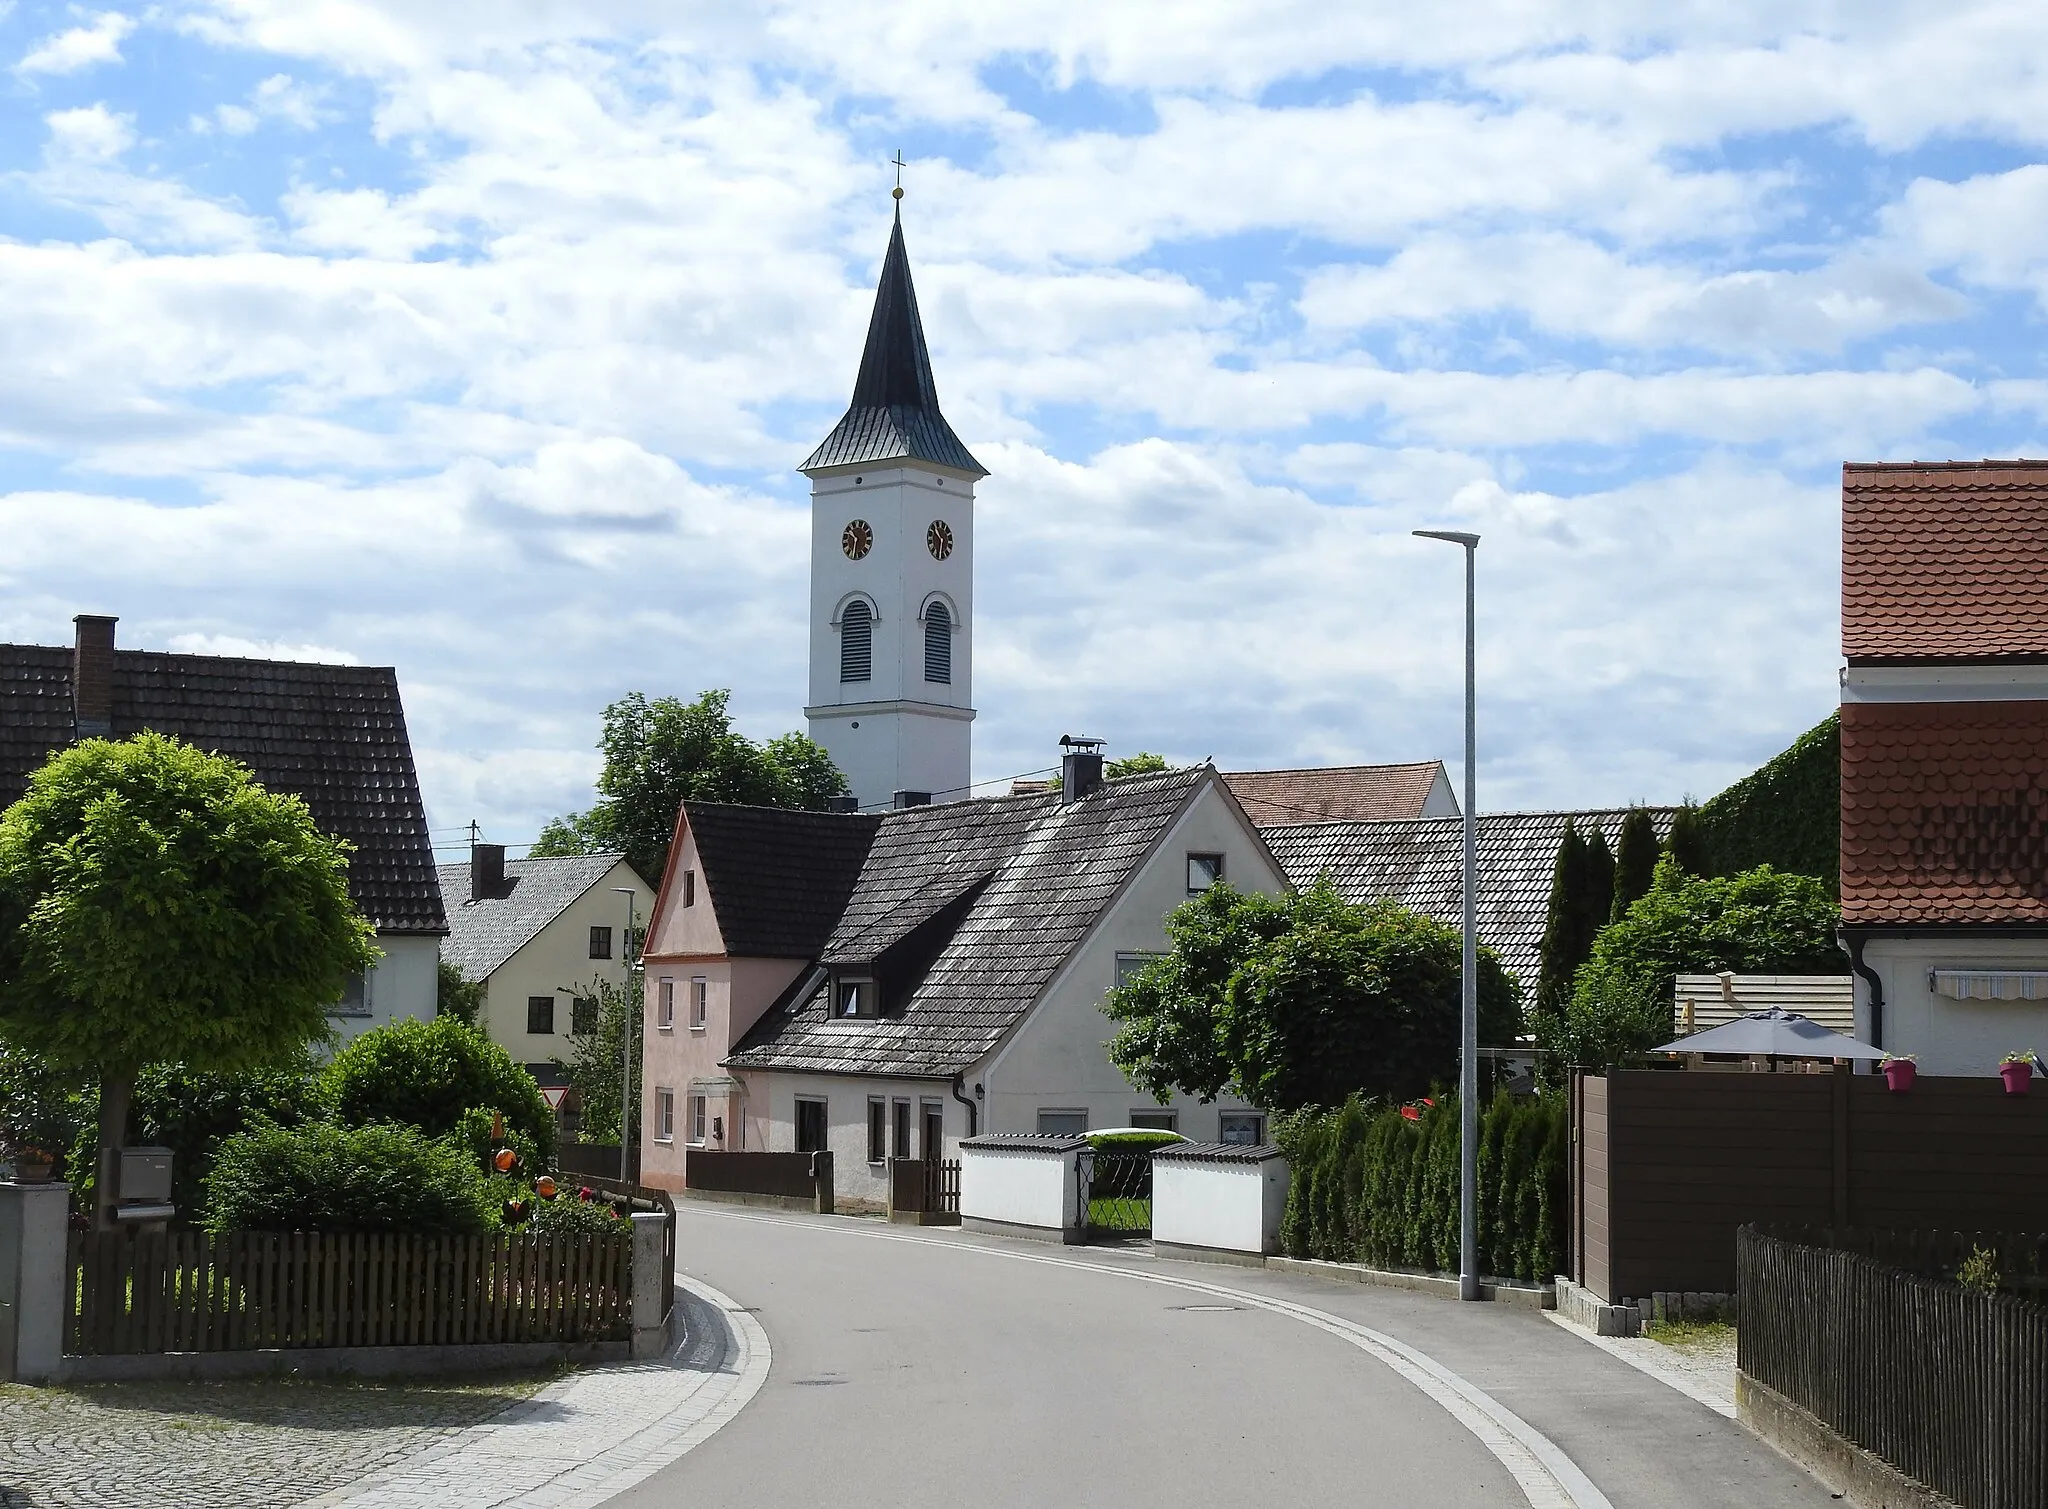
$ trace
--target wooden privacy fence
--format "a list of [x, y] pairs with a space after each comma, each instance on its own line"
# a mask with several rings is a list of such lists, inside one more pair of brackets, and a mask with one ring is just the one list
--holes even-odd
[[71, 1236], [65, 1352], [74, 1355], [241, 1351], [259, 1349], [629, 1340], [632, 1320], [630, 1235], [430, 1235], [403, 1233], [295, 1233], [175, 1231], [137, 1236], [122, 1232]]
[[685, 1157], [685, 1193], [750, 1197], [808, 1203], [823, 1214], [833, 1212], [833, 1155], [828, 1151], [800, 1153], [718, 1151], [690, 1148]]
[[1745, 1226], [1737, 1238], [1742, 1320], [1738, 1332], [1739, 1371], [1806, 1410], [1840, 1435], [1968, 1509], [2040, 1509], [2048, 1495], [2048, 1309], [2009, 1296], [1975, 1292], [1892, 1267], [1857, 1253], [1807, 1245]]
[[889, 1195], [888, 1210], [892, 1219], [917, 1218], [918, 1225], [956, 1224], [959, 1218], [960, 1165], [958, 1160], [896, 1158], [888, 1162]]

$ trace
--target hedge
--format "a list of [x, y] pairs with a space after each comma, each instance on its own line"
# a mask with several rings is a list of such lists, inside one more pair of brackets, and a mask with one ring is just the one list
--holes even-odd
[[[1459, 1266], [1459, 1124], [1455, 1098], [1416, 1108], [1412, 1119], [1401, 1106], [1374, 1107], [1355, 1096], [1333, 1111], [1308, 1111], [1280, 1120], [1275, 1137], [1290, 1161], [1291, 1182], [1279, 1240], [1288, 1256], [1455, 1273]], [[1478, 1207], [1480, 1268], [1490, 1276], [1542, 1282], [1556, 1275], [1566, 1256], [1568, 1121], [1562, 1096], [1513, 1096], [1498, 1094], [1480, 1119]]]
[[1709, 874], [1732, 875], [1767, 864], [1780, 871], [1819, 877], [1834, 894], [1839, 892], [1841, 755], [1839, 714], [1833, 714], [1756, 771], [1696, 809]]
[[229, 1137], [220, 1144], [207, 1180], [207, 1228], [219, 1234], [231, 1230], [480, 1233], [497, 1226], [496, 1208], [481, 1171], [453, 1140], [432, 1140], [408, 1125], [379, 1124], [350, 1128], [323, 1121], [288, 1128], [265, 1124]]
[[432, 1138], [458, 1131], [466, 1114], [478, 1106], [501, 1114], [541, 1161], [552, 1160], [555, 1148], [555, 1118], [533, 1077], [500, 1046], [451, 1015], [424, 1021], [405, 1019], [362, 1034], [344, 1046], [322, 1072], [319, 1089], [341, 1121], [354, 1127], [384, 1122], [409, 1124]]

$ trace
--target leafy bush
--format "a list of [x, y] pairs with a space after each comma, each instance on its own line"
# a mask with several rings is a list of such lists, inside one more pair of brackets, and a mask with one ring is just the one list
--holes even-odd
[[217, 1233], [231, 1230], [480, 1233], [497, 1225], [497, 1210], [489, 1199], [484, 1180], [464, 1149], [449, 1141], [431, 1139], [414, 1128], [390, 1123], [351, 1127], [317, 1121], [290, 1128], [266, 1124], [227, 1138], [218, 1148], [207, 1182], [207, 1228]]
[[1748, 973], [1826, 974], [1842, 972], [1846, 962], [1835, 937], [1840, 908], [1824, 882], [1813, 877], [1781, 873], [1765, 866], [1728, 878], [1697, 878], [1666, 862], [1660, 863], [1653, 886], [1621, 919], [1602, 932], [1578, 977], [1571, 1003], [1563, 1013], [1537, 1016], [1538, 1040], [1553, 1052], [1549, 1064], [1605, 1069], [1672, 1037], [1671, 996], [1677, 973], [1726, 970]]
[[1091, 1147], [1100, 1151], [1147, 1152], [1179, 1144], [1186, 1140], [1177, 1134], [1165, 1131], [1134, 1130], [1126, 1132], [1086, 1134]]
[[[1456, 1271], [1459, 1265], [1459, 1124], [1455, 1099], [1423, 1107], [1372, 1107], [1355, 1095], [1333, 1111], [1309, 1110], [1278, 1119], [1275, 1136], [1289, 1160], [1291, 1179], [1280, 1242], [1288, 1255], [1385, 1267]], [[1554, 1276], [1565, 1254], [1566, 1180], [1569, 1128], [1561, 1096], [1517, 1097], [1502, 1093], [1481, 1117], [1477, 1200], [1479, 1267], [1490, 1275], [1538, 1282]]]
[[404, 1020], [362, 1034], [341, 1050], [322, 1073], [321, 1090], [340, 1120], [355, 1127], [377, 1122], [405, 1123], [434, 1138], [456, 1131], [469, 1110], [480, 1107], [503, 1114], [508, 1125], [527, 1139], [539, 1159], [553, 1158], [556, 1122], [534, 1079], [499, 1046], [450, 1015], [426, 1021]]
[[480, 1171], [495, 1172], [491, 1168], [492, 1159], [501, 1148], [510, 1147], [517, 1159], [513, 1172], [519, 1182], [528, 1182], [545, 1167], [535, 1143], [507, 1121], [501, 1137], [493, 1137], [494, 1113], [487, 1108], [473, 1107], [463, 1113], [445, 1139], [462, 1148], [474, 1161]]
[[584, 1201], [571, 1194], [562, 1194], [551, 1200], [535, 1200], [527, 1229], [541, 1235], [572, 1234], [618, 1235], [631, 1231], [630, 1221], [616, 1211], [609, 1202], [598, 1200]]

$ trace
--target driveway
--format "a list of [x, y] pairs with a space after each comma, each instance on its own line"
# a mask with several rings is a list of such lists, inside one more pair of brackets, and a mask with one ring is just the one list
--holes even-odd
[[774, 1348], [770, 1377], [749, 1406], [691, 1453], [610, 1502], [624, 1509], [664, 1506], [924, 1506], [1356, 1504], [1431, 1506], [1703, 1506], [1707, 1509], [1829, 1505], [1826, 1490], [1726, 1419], [1585, 1343], [1540, 1314], [1217, 1265], [1161, 1261], [1139, 1250], [1062, 1249], [848, 1219], [774, 1215], [695, 1204], [681, 1209], [680, 1265], [754, 1313]]

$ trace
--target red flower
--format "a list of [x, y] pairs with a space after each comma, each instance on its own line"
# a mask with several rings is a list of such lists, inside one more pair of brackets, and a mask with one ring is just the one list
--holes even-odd
[[579, 1188], [578, 1195], [579, 1200], [587, 1203], [595, 1197], [596, 1191], [591, 1186], [583, 1186]]
[[1401, 1108], [1401, 1115], [1406, 1119], [1413, 1121], [1419, 1121], [1421, 1113], [1417, 1108], [1411, 1105], [1406, 1105]]

